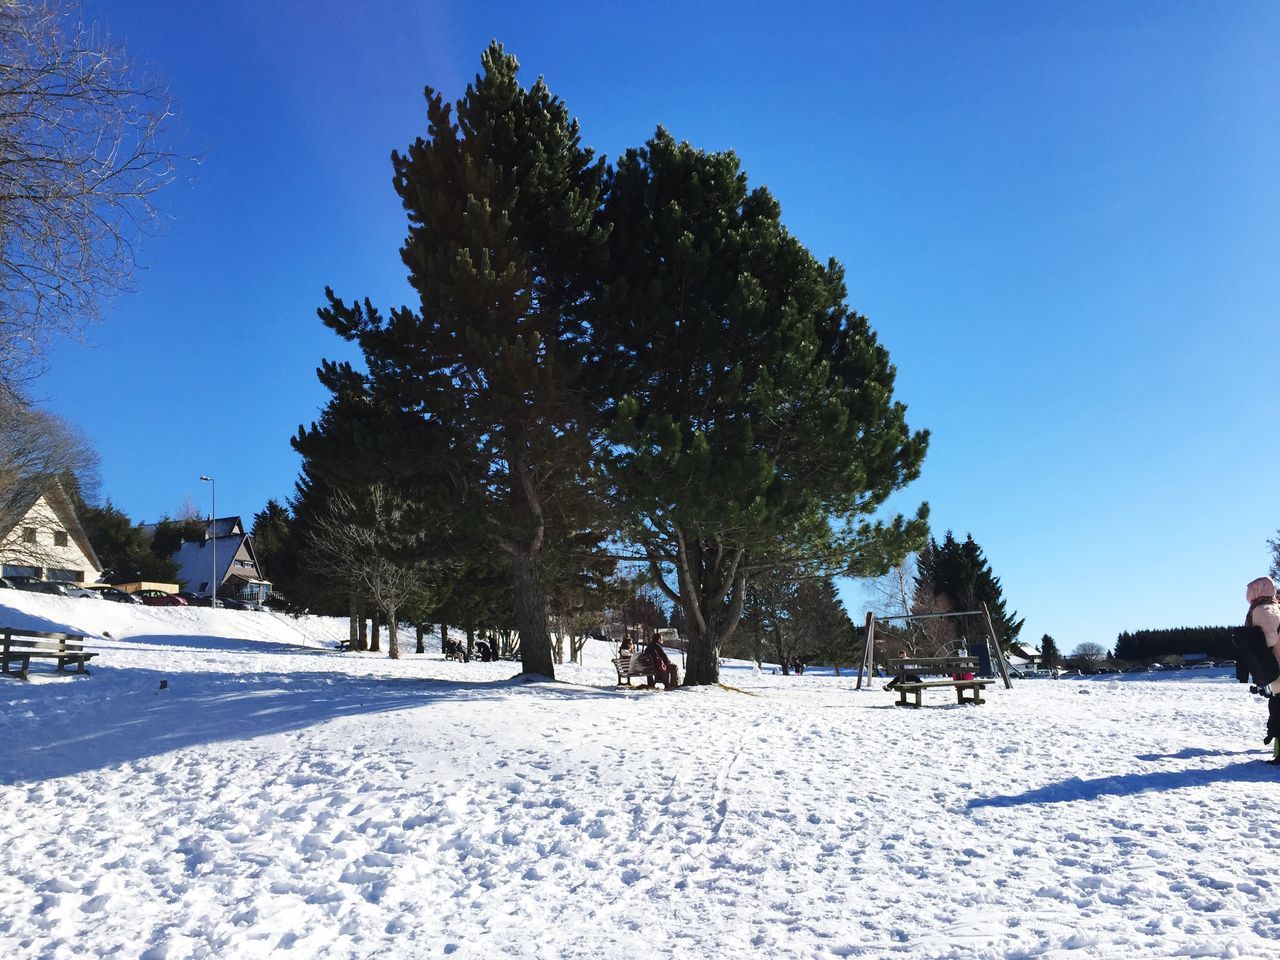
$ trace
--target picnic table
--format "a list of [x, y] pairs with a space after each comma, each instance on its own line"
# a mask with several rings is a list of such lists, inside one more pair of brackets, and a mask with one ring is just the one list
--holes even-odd
[[[936, 658], [896, 658], [888, 661], [890, 671], [894, 673], [894, 679], [887, 688], [898, 691], [899, 698], [895, 705], [922, 707], [922, 693], [927, 689], [942, 688], [955, 689], [958, 703], [979, 705], [985, 702], [981, 695], [983, 691], [993, 680], [976, 678], [978, 659], [971, 657], [940, 657]], [[931, 675], [949, 675], [949, 679], [925, 680], [921, 678]], [[908, 702], [908, 696], [914, 697], [914, 702]]]

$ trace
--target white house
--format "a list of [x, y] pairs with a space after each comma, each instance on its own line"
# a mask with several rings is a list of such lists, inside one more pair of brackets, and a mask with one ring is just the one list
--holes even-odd
[[[178, 567], [178, 579], [184, 589], [203, 596], [210, 595], [210, 580], [216, 576], [219, 597], [262, 603], [270, 593], [271, 583], [263, 578], [253, 549], [251, 535], [246, 532], [239, 517], [226, 517], [207, 522], [204, 540], [182, 542], [171, 558]], [[143, 531], [154, 534], [155, 524], [143, 525]]]
[[72, 583], [96, 582], [103, 571], [101, 564], [76, 516], [74, 507], [58, 481], [21, 483], [0, 501], [0, 576], [30, 576], [48, 580]]
[[1027, 670], [1040, 669], [1043, 664], [1043, 657], [1041, 651], [1031, 644], [1019, 641], [1015, 641], [1007, 646], [1006, 653], [1006, 658], [1010, 666], [1020, 670]]

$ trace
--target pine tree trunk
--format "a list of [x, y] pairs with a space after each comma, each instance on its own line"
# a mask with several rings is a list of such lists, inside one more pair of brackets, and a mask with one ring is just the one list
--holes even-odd
[[687, 686], [719, 684], [719, 654], [720, 644], [718, 638], [700, 633], [694, 626], [690, 625], [686, 653], [686, 675], [682, 683]]
[[349, 643], [351, 650], [359, 650], [359, 628], [358, 624], [359, 616], [359, 608], [357, 599], [353, 596], [349, 598]]
[[788, 660], [784, 649], [781, 629], [775, 624], [773, 630], [775, 646], [779, 664], [783, 676], [789, 675]]
[[388, 609], [387, 613], [388, 645], [388, 654], [390, 659], [400, 659], [400, 654], [398, 640], [398, 623], [397, 608], [393, 606]]
[[[739, 561], [741, 553], [726, 566], [713, 566], [698, 544], [694, 543], [687, 549], [682, 549], [676, 568], [680, 578], [680, 600], [684, 610], [689, 638], [684, 686], [719, 684], [719, 656], [723, 645], [732, 635], [740, 622], [746, 589], [745, 575]], [[714, 591], [703, 586], [709, 581], [718, 581], [722, 586]]]
[[415, 652], [418, 654], [425, 654], [424, 629], [423, 624], [419, 623], [416, 626], [416, 645]]
[[369, 648], [371, 652], [381, 652], [380, 639], [380, 618], [378, 610], [375, 608], [371, 614], [371, 631]]
[[554, 668], [551, 639], [548, 631], [546, 598], [540, 582], [536, 556], [524, 551], [512, 553], [512, 568], [515, 599], [516, 624], [520, 637], [521, 656], [524, 673], [554, 679]]
[[357, 649], [361, 651], [366, 651], [369, 649], [368, 640], [368, 622], [364, 614], [363, 604], [360, 604], [358, 614], [359, 621], [358, 626], [358, 642]]
[[440, 646], [442, 655], [446, 651], [447, 641], [447, 625], [443, 622], [439, 624], [440, 642]]
[[466, 628], [467, 641], [466, 650], [466, 660], [471, 661], [474, 657], [475, 630], [474, 625], [469, 624]]

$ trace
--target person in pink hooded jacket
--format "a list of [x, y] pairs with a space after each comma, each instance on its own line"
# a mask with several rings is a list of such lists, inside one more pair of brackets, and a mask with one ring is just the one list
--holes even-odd
[[[1247, 584], [1246, 592], [1249, 608], [1245, 622], [1247, 626], [1255, 626], [1261, 629], [1272, 654], [1280, 664], [1280, 602], [1277, 598], [1277, 587], [1270, 577], [1260, 577]], [[1280, 764], [1280, 689], [1275, 689], [1269, 699], [1269, 714], [1266, 737], [1263, 742], [1273, 744], [1273, 763]], [[1277, 682], [1269, 685], [1276, 688]]]

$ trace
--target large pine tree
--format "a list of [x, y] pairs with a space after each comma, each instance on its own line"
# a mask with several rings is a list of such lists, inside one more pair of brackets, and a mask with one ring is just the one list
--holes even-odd
[[605, 209], [612, 228], [608, 281], [598, 299], [594, 330], [603, 381], [609, 385], [610, 478], [627, 537], [648, 557], [655, 580], [683, 612], [689, 636], [686, 683], [716, 683], [719, 651], [739, 622], [752, 573], [820, 568], [874, 574], [921, 544], [926, 533], [924, 508], [915, 519], [868, 525], [862, 519], [918, 474], [928, 438], [907, 428], [904, 406], [893, 401], [894, 370], [866, 320], [846, 307], [843, 271], [834, 261], [822, 265], [781, 225], [779, 205], [764, 188], [750, 188], [734, 154], [699, 151], [660, 130], [646, 145], [623, 156], [610, 183]]
[[[941, 543], [932, 537], [918, 557], [916, 579], [913, 595], [913, 612], [918, 613], [980, 610], [983, 603], [987, 605], [998, 640], [1003, 648], [1018, 638], [1024, 622], [1016, 613], [1008, 611], [1000, 578], [995, 575], [981, 548], [969, 534], [962, 543], [948, 530]], [[971, 640], [986, 635], [986, 626], [980, 616], [950, 621], [954, 629], [947, 635], [954, 640], [961, 630]]]
[[420, 302], [384, 317], [369, 302], [348, 304], [330, 294], [323, 321], [364, 350], [370, 394], [435, 426], [446, 437], [437, 454], [457, 484], [457, 520], [472, 527], [459, 535], [482, 538], [508, 556], [525, 672], [551, 677], [554, 673], [548, 626], [547, 550], [553, 543], [592, 542], [594, 526], [589, 407], [582, 399], [583, 299], [604, 257], [608, 232], [599, 219], [604, 166], [580, 142], [578, 125], [540, 79], [527, 89], [517, 79], [518, 62], [495, 43], [482, 56], [482, 71], [454, 106], [429, 87], [426, 91], [428, 135], [393, 157], [394, 185], [408, 215], [408, 235], [400, 254]]

